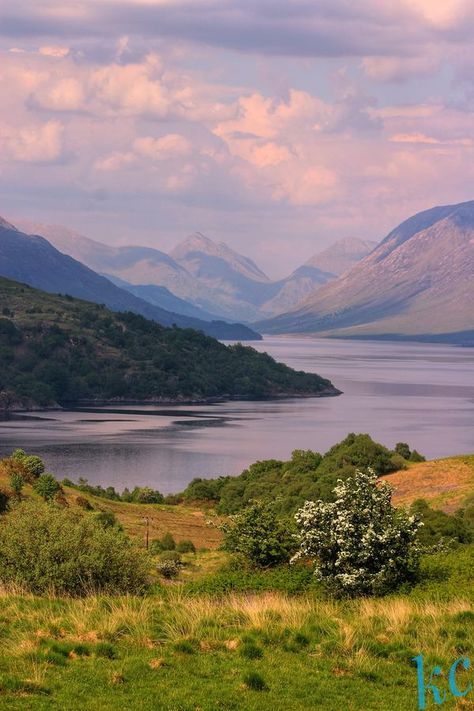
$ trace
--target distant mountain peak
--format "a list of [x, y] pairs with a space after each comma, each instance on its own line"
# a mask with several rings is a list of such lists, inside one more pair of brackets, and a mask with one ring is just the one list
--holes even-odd
[[16, 227], [0, 216], [0, 228], [9, 230], [18, 231]]
[[215, 242], [211, 239], [198, 231], [186, 238], [181, 242], [170, 252], [170, 256], [176, 260], [188, 264], [191, 260], [195, 262], [201, 255], [223, 261], [235, 271], [246, 277], [255, 281], [269, 282], [269, 278], [251, 259], [235, 251], [224, 242]]

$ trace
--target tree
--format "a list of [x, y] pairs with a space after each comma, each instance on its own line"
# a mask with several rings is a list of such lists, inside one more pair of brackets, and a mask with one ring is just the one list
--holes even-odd
[[409, 460], [411, 452], [408, 444], [403, 442], [400, 442], [395, 445], [395, 449], [394, 451], [405, 459], [405, 460]]
[[24, 480], [21, 474], [17, 472], [13, 471], [10, 475], [10, 485], [12, 490], [17, 498], [20, 498], [21, 494], [24, 484]]
[[314, 562], [316, 577], [327, 584], [332, 591], [340, 595], [366, 595], [387, 593], [411, 578], [417, 569], [420, 552], [417, 535], [420, 524], [416, 517], [392, 506], [391, 501], [391, 487], [384, 482], [377, 486], [377, 476], [371, 468], [365, 472], [357, 471], [354, 476], [338, 483], [334, 490], [335, 502], [307, 502], [296, 514], [296, 520], [299, 531], [300, 550], [296, 557], [306, 557]]
[[21, 463], [25, 470], [27, 475], [33, 480], [37, 479], [41, 475], [45, 472], [45, 466], [41, 458], [35, 455], [28, 455], [20, 459]]
[[270, 567], [288, 561], [295, 546], [293, 536], [289, 526], [278, 518], [273, 503], [258, 500], [253, 502], [242, 511], [231, 517], [229, 523], [223, 524], [222, 529], [225, 535], [224, 546], [226, 550], [241, 554], [253, 565], [259, 567]]
[[46, 473], [40, 475], [34, 485], [35, 491], [46, 501], [50, 501], [60, 490], [61, 492], [61, 487], [59, 483], [52, 474]]

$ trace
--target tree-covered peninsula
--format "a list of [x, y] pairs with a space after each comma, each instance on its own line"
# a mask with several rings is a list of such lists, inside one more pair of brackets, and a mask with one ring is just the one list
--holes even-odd
[[209, 399], [250, 399], [338, 395], [339, 391], [327, 380], [317, 375], [294, 370], [251, 348], [240, 345], [227, 346], [201, 332], [190, 329], [167, 328], [136, 314], [112, 312], [103, 306], [64, 295], [52, 295], [0, 277], [0, 407], [5, 410], [21, 406], [43, 406], [74, 403], [88, 400], [173, 402], [178, 401], [201, 401]]

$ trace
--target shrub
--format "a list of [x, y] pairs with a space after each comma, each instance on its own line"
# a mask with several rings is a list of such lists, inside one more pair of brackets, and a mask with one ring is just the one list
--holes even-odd
[[158, 562], [157, 567], [158, 572], [165, 578], [170, 579], [175, 578], [178, 576], [181, 569], [181, 565], [178, 561], [171, 559], [165, 559]]
[[295, 547], [293, 537], [289, 531], [289, 526], [284, 524], [278, 517], [273, 504], [269, 502], [255, 501], [241, 512], [231, 517], [230, 522], [223, 524], [222, 529], [225, 535], [224, 548], [228, 551], [241, 554], [253, 565], [260, 567], [267, 567], [276, 565], [289, 559], [292, 551]]
[[417, 533], [420, 525], [415, 516], [409, 516], [402, 510], [391, 506], [391, 487], [385, 482], [377, 486], [377, 476], [372, 469], [364, 473], [357, 470], [355, 476], [340, 482], [334, 490], [335, 502], [307, 502], [296, 514], [300, 540], [300, 550], [298, 557], [306, 557], [314, 561], [316, 577], [336, 593], [351, 595], [383, 594], [395, 589], [404, 582], [412, 578], [417, 569], [420, 551], [417, 541]]
[[195, 553], [196, 549], [194, 543], [190, 540], [182, 540], [177, 543], [176, 547], [176, 551], [179, 553]]
[[104, 528], [120, 527], [118, 523], [117, 519], [114, 513], [109, 511], [101, 511], [95, 514], [94, 513], [94, 518], [97, 523]]
[[410, 461], [413, 462], [423, 462], [427, 459], [416, 450], [413, 450], [410, 455]]
[[171, 533], [167, 532], [162, 538], [160, 541], [162, 549], [163, 550], [175, 550], [176, 546], [176, 543]]
[[16, 461], [21, 461], [27, 456], [25, 451], [23, 449], [17, 448], [19, 449], [14, 450], [10, 458]]
[[52, 474], [45, 473], [40, 475], [34, 485], [35, 491], [46, 501], [50, 501], [61, 491], [61, 487], [59, 483]]
[[10, 485], [12, 490], [17, 498], [19, 498], [24, 485], [24, 481], [23, 477], [20, 473], [13, 471], [10, 475]]
[[42, 475], [45, 471], [45, 467], [43, 462], [40, 457], [34, 455], [30, 455], [24, 457], [20, 459], [22, 465], [28, 477], [33, 481]]
[[147, 504], [158, 503], [163, 503], [164, 499], [163, 495], [158, 491], [152, 489], [148, 487], [136, 487], [130, 496], [132, 501], [139, 503]]
[[143, 591], [147, 582], [148, 560], [144, 552], [134, 547], [123, 533], [115, 527], [104, 528], [90, 515], [79, 514], [68, 509], [60, 509], [53, 505], [35, 501], [26, 501], [21, 503], [0, 520], [0, 580], [25, 586], [32, 593], [41, 594], [50, 592], [80, 596], [94, 591], [109, 594], [139, 593]]
[[394, 451], [406, 460], [409, 460], [411, 452], [408, 444], [403, 442], [400, 442], [395, 445], [395, 447]]

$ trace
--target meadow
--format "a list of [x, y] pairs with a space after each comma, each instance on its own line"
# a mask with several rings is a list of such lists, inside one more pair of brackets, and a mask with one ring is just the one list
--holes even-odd
[[[112, 512], [128, 534], [144, 547], [147, 517], [151, 541], [169, 532], [177, 540], [192, 540], [197, 550], [182, 555], [185, 565], [177, 579], [165, 580], [154, 571], [152, 587], [142, 596], [110, 596], [93, 594], [80, 598], [52, 595], [35, 596], [18, 586], [4, 585], [0, 590], [0, 709], [71, 710], [162, 709], [166, 711], [267, 710], [340, 709], [405, 711], [418, 708], [417, 677], [413, 657], [423, 653], [426, 679], [435, 664], [444, 671], [435, 684], [448, 691], [448, 669], [459, 656], [474, 657], [474, 544], [465, 544], [451, 551], [423, 557], [418, 582], [383, 598], [331, 599], [305, 566], [255, 571], [235, 568], [228, 553], [220, 549], [219, 517], [208, 508], [198, 509], [191, 505], [137, 504], [86, 496], [96, 512]], [[449, 471], [444, 489], [431, 498], [434, 505], [449, 507], [458, 484], [466, 484], [466, 467], [472, 468], [472, 458], [420, 463], [399, 474], [398, 493], [409, 504], [407, 491], [401, 485], [413, 475], [412, 498], [416, 497], [423, 468]], [[461, 698], [446, 697], [445, 709], [474, 709], [474, 691]], [[78, 508], [78, 490], [64, 486], [64, 496], [71, 509]], [[461, 690], [474, 680], [472, 671], [458, 670], [457, 681]], [[27, 485], [23, 494], [33, 499], [38, 495]], [[431, 694], [427, 692], [427, 708], [436, 708]], [[0, 486], [6, 484], [6, 472], [0, 468]]]

